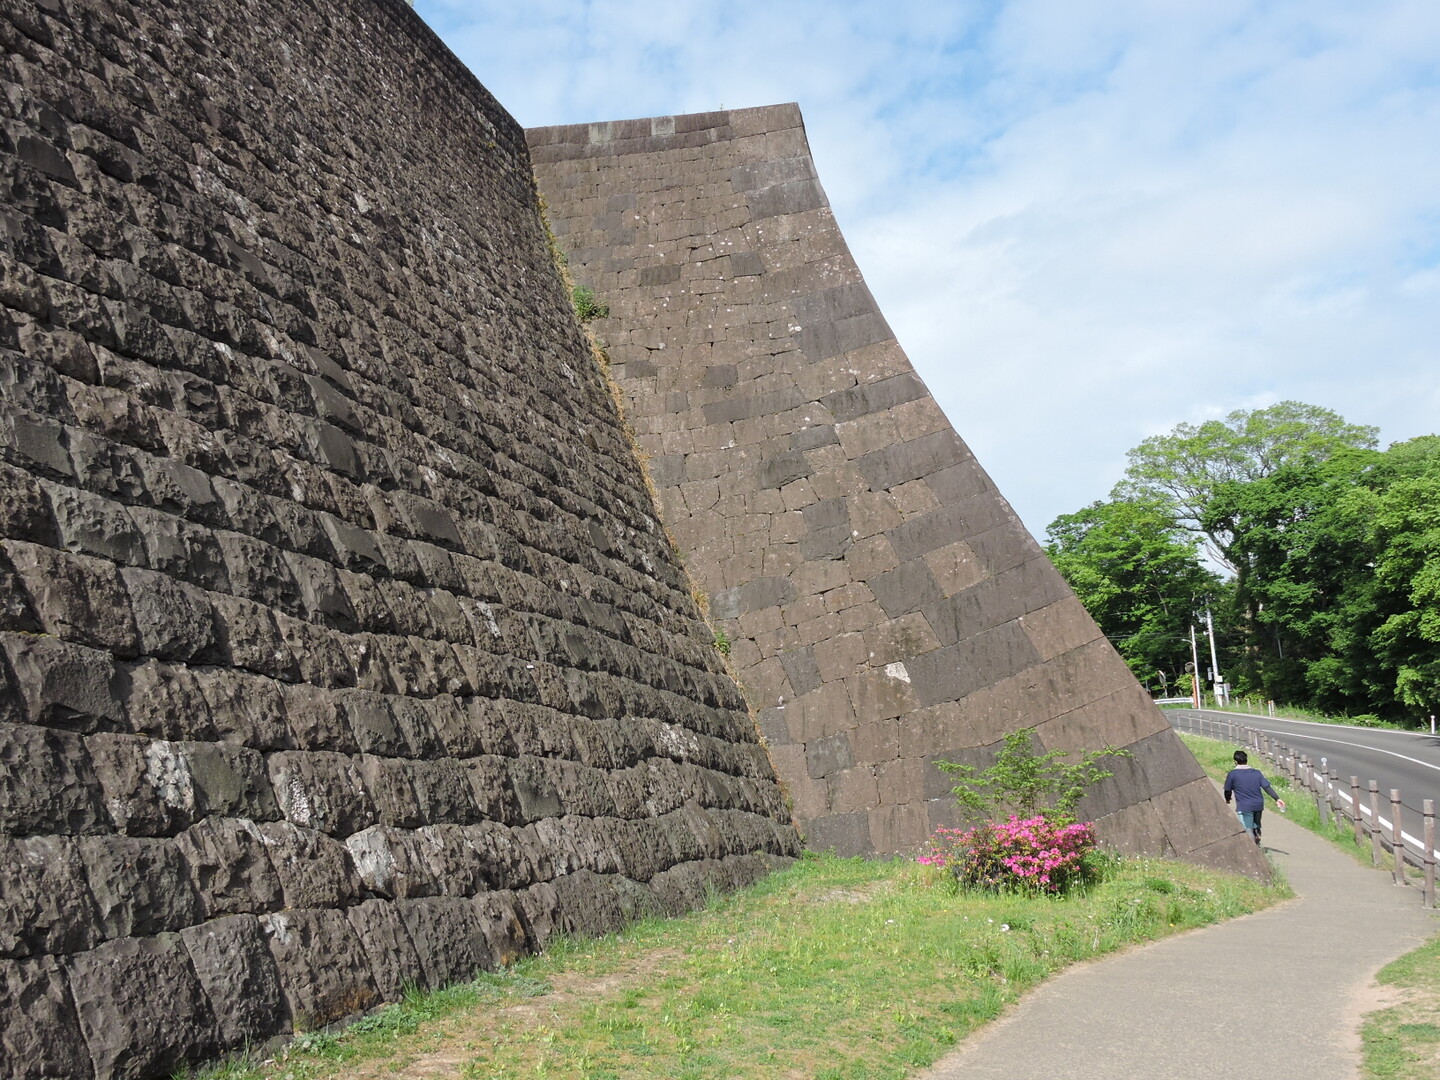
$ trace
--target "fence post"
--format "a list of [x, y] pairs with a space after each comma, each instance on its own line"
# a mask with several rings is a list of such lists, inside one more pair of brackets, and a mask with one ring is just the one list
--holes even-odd
[[1339, 796], [1338, 785], [1338, 773], [1335, 767], [1331, 767], [1328, 772], [1326, 792], [1326, 799], [1330, 805], [1334, 822], [1338, 828], [1343, 819], [1342, 801]]
[[1381, 862], [1381, 850], [1380, 823], [1378, 815], [1378, 782], [1372, 779], [1368, 783], [1369, 802], [1371, 814], [1369, 829], [1371, 841], [1372, 866], [1379, 868]]
[[1329, 803], [1325, 788], [1324, 772], [1320, 769], [1312, 769], [1311, 775], [1312, 779], [1312, 793], [1314, 798], [1319, 819], [1319, 823], [1322, 827], [1329, 824]]
[[1350, 786], [1352, 801], [1352, 807], [1354, 815], [1354, 837], [1357, 848], [1363, 843], [1362, 818], [1358, 777], [1352, 776], [1350, 780]]
[[1436, 862], [1434, 848], [1435, 839], [1434, 800], [1427, 799], [1421, 804], [1424, 817], [1423, 838], [1425, 849], [1424, 857], [1425, 887], [1424, 906], [1428, 909], [1434, 909], [1436, 905]]
[[1392, 816], [1392, 833], [1395, 885], [1405, 885], [1404, 852], [1402, 835], [1400, 789], [1390, 789], [1390, 796]]

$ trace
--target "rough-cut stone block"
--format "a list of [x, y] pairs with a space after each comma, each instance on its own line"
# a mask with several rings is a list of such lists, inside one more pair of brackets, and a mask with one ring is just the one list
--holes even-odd
[[557, 920], [558, 898], [552, 885], [547, 882], [533, 885], [516, 893], [517, 911], [525, 928], [527, 939], [533, 949], [539, 952], [558, 933], [562, 932]]
[[486, 819], [507, 824], [523, 824], [525, 819], [513, 789], [509, 765], [511, 759], [493, 755], [485, 755], [465, 761], [464, 766], [479, 814]]
[[119, 730], [125, 725], [124, 676], [108, 653], [52, 638], [9, 633], [0, 635], [0, 644], [24, 709], [18, 718], [32, 723], [78, 731]]
[[657, 906], [649, 889], [618, 875], [598, 875], [586, 869], [557, 879], [551, 884], [555, 890], [561, 923], [570, 933], [588, 936], [598, 936], [621, 928], [630, 922], [655, 910]]
[[346, 755], [326, 752], [283, 751], [270, 755], [267, 761], [269, 776], [276, 798], [285, 817], [294, 824], [336, 836], [347, 836], [376, 822], [377, 813], [355, 761]]
[[118, 939], [68, 959], [65, 965], [81, 1029], [98, 1076], [141, 1079], [163, 1074], [213, 1055], [221, 1045], [214, 1015], [181, 939], [171, 933], [153, 937]]
[[526, 756], [509, 761], [509, 775], [521, 821], [529, 822], [560, 815], [564, 812], [563, 804], [551, 778], [540, 759]]
[[86, 738], [86, 746], [104, 797], [104, 804], [117, 831], [133, 836], [172, 836], [196, 820], [197, 806], [195, 788], [189, 764], [181, 744], [138, 736], [100, 733]]
[[[38, 836], [19, 839], [0, 838], [0, 957], [11, 958], [80, 952], [93, 947], [106, 937], [118, 935], [104, 925], [86, 885], [85, 868], [75, 841], [65, 837]], [[115, 838], [92, 838], [104, 843]]]
[[177, 835], [175, 842], [184, 860], [207, 917], [249, 912], [260, 913], [277, 910], [284, 905], [282, 886], [258, 826], [251, 821], [210, 817]]
[[281, 816], [266, 771], [264, 759], [258, 751], [229, 743], [181, 743], [194, 789], [198, 814], [248, 818], [261, 821], [272, 820]]
[[200, 688], [210, 709], [213, 726], [221, 738], [262, 751], [293, 749], [296, 741], [287, 723], [286, 700], [278, 685], [271, 679], [236, 671], [212, 670], [199, 679]]
[[0, 831], [14, 835], [37, 833], [75, 834], [101, 831], [110, 822], [103, 805], [102, 791], [80, 735], [27, 725], [0, 724]]
[[76, 841], [88, 887], [106, 938], [139, 937], [179, 930], [201, 920], [203, 909], [178, 845], [172, 840], [109, 836], [88, 836]]
[[345, 907], [360, 901], [365, 891], [345, 845], [315, 830], [302, 828], [288, 821], [272, 821], [259, 826], [259, 834], [282, 887], [285, 908]]
[[132, 657], [140, 653], [140, 641], [127, 596], [114, 565], [103, 560], [60, 552], [40, 545], [18, 542], [7, 543], [7, 553], [29, 596], [32, 607], [46, 632], [67, 641], [104, 650], [121, 657]]
[[216, 658], [214, 651], [215, 637], [212, 606], [204, 593], [196, 587], [153, 571], [127, 567], [120, 572], [139, 633], [140, 651], [145, 655], [163, 659], [203, 663]]
[[34, 960], [0, 960], [0, 1060], [4, 1063], [6, 1076], [16, 1080], [56, 1080], [94, 1076], [90, 1053], [82, 1035], [64, 971], [52, 957], [42, 957]]
[[414, 833], [382, 825], [375, 825], [347, 837], [345, 843], [353, 865], [365, 888], [373, 894], [390, 899], [428, 894], [428, 869], [418, 857], [414, 847]]
[[424, 823], [424, 817], [411, 778], [411, 763], [406, 761], [361, 754], [356, 767], [357, 772], [374, 808], [374, 819], [383, 825], [412, 829]]
[[271, 611], [258, 603], [237, 597], [214, 595], [211, 600], [215, 615], [215, 630], [220, 659], [225, 665], [284, 681], [293, 681], [299, 673], [295, 661], [284, 646]]
[[408, 986], [418, 986], [424, 983], [424, 971], [397, 907], [392, 903], [381, 900], [368, 900], [345, 910], [345, 914], [359, 938], [378, 992], [387, 1001], [398, 1001]]
[[197, 739], [209, 741], [216, 737], [211, 708], [202, 691], [200, 675], [184, 665], [147, 660], [125, 666], [122, 670], [123, 704], [129, 732], [166, 740]]
[[357, 933], [341, 911], [332, 909], [302, 909], [269, 914], [259, 920], [279, 976], [279, 982], [296, 1030], [312, 1030], [375, 1006], [380, 1000], [369, 970], [369, 962]]
[[426, 985], [433, 989], [472, 978], [478, 971], [494, 967], [495, 961], [479, 911], [472, 900], [455, 897], [435, 897], [397, 901], [398, 907], [425, 974]]
[[197, 978], [216, 1017], [221, 1047], [228, 1050], [242, 1049], [259, 1043], [290, 1026], [273, 956], [268, 949], [259, 919], [252, 915], [237, 915], [211, 920], [184, 930], [179, 935], [186, 947]]
[[487, 942], [492, 963], [498, 966], [508, 965], [532, 951], [516, 897], [513, 893], [501, 891], [477, 896], [474, 901], [481, 930]]
[[363, 690], [350, 690], [336, 695], [334, 701], [350, 730], [359, 749], [363, 753], [394, 757], [407, 756], [411, 749], [395, 719], [388, 696]]
[[[467, 771], [459, 762], [449, 759], [432, 761], [407, 762], [410, 783], [420, 809], [420, 816], [425, 822], [438, 823], [470, 824], [488, 815], [482, 815]], [[600, 786], [603, 791], [603, 780], [599, 780]]]
[[352, 754], [358, 752], [358, 745], [338, 706], [343, 695], [305, 682], [280, 685], [285, 718], [292, 732], [296, 746], [306, 750], [324, 750]]
[[60, 547], [59, 537], [43, 484], [25, 471], [0, 461], [0, 489], [8, 494], [0, 508], [0, 535], [53, 547]]

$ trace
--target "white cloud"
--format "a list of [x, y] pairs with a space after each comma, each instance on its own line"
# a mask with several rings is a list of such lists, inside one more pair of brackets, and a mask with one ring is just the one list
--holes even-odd
[[865, 275], [918, 371], [1032, 530], [1107, 493], [1132, 445], [1176, 424], [1291, 397], [1336, 409], [1355, 422], [1379, 424], [1384, 441], [1435, 432], [1440, 385], [1440, 7], [1429, 0], [1387, 0], [1360, 6], [1337, 0], [1123, 0], [1096, 6], [1057, 0], [952, 3], [764, 2], [642, 4], [612, 0], [575, 5], [419, 0], [418, 9], [524, 125], [564, 123], [799, 101], [826, 191]]

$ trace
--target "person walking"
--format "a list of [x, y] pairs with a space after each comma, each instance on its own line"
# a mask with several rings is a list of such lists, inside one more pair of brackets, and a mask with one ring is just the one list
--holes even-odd
[[1268, 780], [1260, 771], [1248, 765], [1248, 756], [1245, 750], [1235, 750], [1233, 757], [1236, 766], [1227, 773], [1224, 785], [1224, 799], [1229, 804], [1233, 794], [1237, 814], [1243, 827], [1251, 833], [1257, 846], [1261, 841], [1261, 820], [1264, 807], [1264, 793], [1268, 793], [1276, 802], [1277, 807], [1283, 814], [1285, 805]]

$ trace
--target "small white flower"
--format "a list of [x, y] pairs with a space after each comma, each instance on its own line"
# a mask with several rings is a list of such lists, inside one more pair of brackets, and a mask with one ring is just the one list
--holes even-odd
[[1010, 930], [1010, 926], [1007, 924], [1001, 924], [1000, 929], [1003, 932], [1007, 932]]

